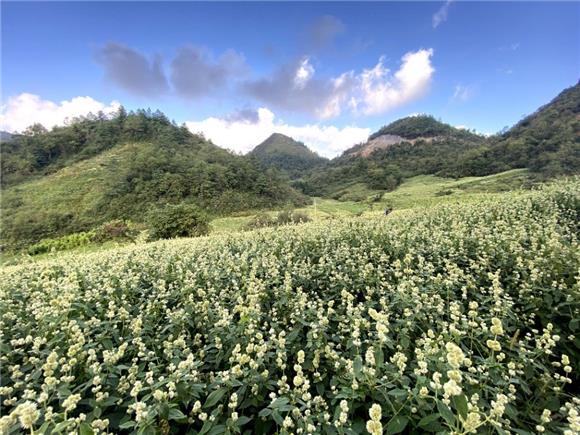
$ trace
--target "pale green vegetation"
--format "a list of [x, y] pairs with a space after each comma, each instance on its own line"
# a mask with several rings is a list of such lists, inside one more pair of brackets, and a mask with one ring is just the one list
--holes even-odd
[[482, 177], [468, 177], [456, 179], [443, 178], [431, 175], [420, 175], [407, 180], [395, 190], [382, 195], [382, 202], [389, 204], [396, 209], [403, 209], [419, 207], [427, 207], [445, 202], [469, 201], [487, 196], [514, 190], [530, 187], [531, 182], [526, 169], [517, 169]]
[[[385, 207], [392, 207], [396, 215], [401, 210], [419, 207], [429, 207], [442, 203], [466, 202], [494, 196], [509, 190], [516, 190], [530, 187], [531, 183], [528, 171], [523, 168], [483, 177], [468, 177], [456, 180], [428, 175], [416, 176], [405, 181], [394, 191], [385, 193], [380, 191], [366, 190], [360, 185], [353, 186], [345, 195], [352, 195], [362, 199], [358, 201], [340, 201], [328, 198], [314, 198], [311, 205], [295, 210], [306, 213], [313, 221], [334, 218], [341, 218], [363, 214], [376, 215], [383, 214]], [[104, 165], [114, 165], [115, 159], [119, 150], [113, 150], [98, 157], [105, 160], [94, 167], [94, 161], [83, 161], [52, 176], [28, 183], [21, 184], [18, 188], [26, 193], [27, 203], [36, 204], [53, 199], [58, 204], [61, 200], [65, 205], [74, 202], [84, 208], [83, 201], [92, 202], [97, 200], [90, 194], [82, 195], [84, 187], [96, 182], [102, 182], [98, 167]], [[228, 233], [242, 231], [255, 215], [255, 212], [243, 212], [213, 219], [210, 224], [211, 233]], [[59, 183], [63, 188], [57, 192], [58, 198], [35, 196], [34, 192], [44, 192], [43, 188], [38, 188], [37, 183], [55, 183], [50, 179], [57, 176], [63, 177]], [[20, 254], [4, 254], [2, 264], [10, 264], [27, 260], [28, 256]], [[73, 252], [83, 252], [87, 250], [99, 250], [98, 245], [93, 245]], [[260, 212], [275, 218], [281, 210]], [[67, 184], [70, 172], [70, 181], [78, 184], [76, 190]], [[60, 253], [44, 254], [41, 258], [58, 255]], [[120, 148], [130, 153], [131, 147]], [[102, 248], [108, 248], [112, 244], [107, 244]], [[3, 200], [10, 201], [10, 195]], [[69, 196], [77, 198], [72, 202]], [[118, 241], [116, 245], [124, 242]]]
[[[405, 181], [398, 188], [391, 192], [384, 193], [380, 191], [366, 189], [363, 185], [357, 184], [344, 191], [344, 196], [360, 197], [360, 201], [342, 201], [326, 198], [313, 198], [313, 205], [297, 209], [306, 213], [314, 220], [336, 217], [344, 217], [362, 214], [382, 214], [387, 205], [397, 210], [420, 207], [429, 207], [441, 203], [463, 202], [476, 200], [508, 191], [530, 187], [530, 180], [526, 169], [516, 169], [493, 175], [481, 177], [468, 177], [456, 180], [429, 175], [416, 176]], [[231, 232], [240, 230], [252, 219], [253, 213], [240, 216], [230, 216], [213, 220], [211, 224], [213, 232]], [[268, 215], [275, 216], [277, 212], [272, 210]]]
[[[580, 403], [575, 385], [580, 362], [580, 306], [578, 230], [580, 207], [580, 180], [576, 179], [529, 191], [482, 195], [465, 203], [410, 209], [384, 218], [370, 214], [260, 230], [155, 242], [78, 255], [67, 254], [30, 264], [4, 267], [0, 272], [1, 387], [2, 413], [0, 432], [72, 433], [326, 433], [330, 434], [395, 433], [562, 433], [572, 435], [580, 431]], [[425, 193], [418, 178], [413, 189]]]

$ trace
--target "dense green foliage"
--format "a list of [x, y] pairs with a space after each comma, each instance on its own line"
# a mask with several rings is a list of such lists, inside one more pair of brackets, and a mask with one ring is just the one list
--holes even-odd
[[[311, 195], [320, 195], [342, 198], [348, 186], [363, 183], [370, 189], [381, 190], [391, 190], [406, 178], [423, 174], [433, 174], [454, 178], [494, 174], [516, 168], [527, 168], [538, 180], [580, 173], [580, 83], [560, 93], [557, 98], [501, 135], [486, 138], [464, 129], [458, 129], [438, 121], [430, 116], [414, 116], [401, 119], [386, 126], [370, 136], [369, 141], [353, 147], [321, 169], [311, 172], [295, 183], [296, 187]], [[372, 145], [372, 141], [385, 135], [397, 136], [409, 140], [375, 149], [368, 156], [361, 152]]]
[[109, 116], [102, 113], [74, 119], [70, 121], [70, 125], [62, 127], [55, 127], [49, 132], [41, 124], [34, 124], [18, 135], [13, 136], [11, 140], [3, 144], [2, 155], [2, 185], [19, 182], [31, 175], [40, 175], [53, 172], [73, 162], [94, 156], [123, 142], [153, 141], [159, 144], [160, 148], [167, 143], [177, 143], [184, 144], [192, 135], [184, 126], [178, 127], [170, 121], [159, 111], [140, 110], [134, 113], [128, 113], [121, 107], [115, 115]]
[[251, 151], [250, 156], [255, 158], [267, 167], [273, 167], [286, 173], [292, 178], [298, 178], [302, 176], [304, 172], [323, 165], [328, 161], [312, 151], [302, 143], [298, 142], [287, 136], [278, 133], [274, 133]]
[[175, 126], [159, 113], [142, 112], [127, 114], [121, 111], [110, 119], [99, 117], [76, 120], [69, 126], [56, 128], [49, 132], [43, 131], [36, 126], [4, 145], [2, 159], [4, 187], [2, 194], [2, 245], [10, 247], [26, 245], [43, 239], [91, 229], [112, 219], [129, 219], [140, 223], [148, 209], [163, 204], [176, 204], [185, 201], [194, 203], [210, 214], [221, 215], [242, 210], [267, 208], [289, 204], [302, 205], [307, 203], [307, 198], [292, 189], [281, 175], [273, 169], [265, 169], [250, 158], [233, 155], [181, 127]]
[[76, 257], [71, 256], [0, 270], [0, 329], [3, 336], [0, 394], [3, 406], [0, 430], [9, 433], [32, 429], [39, 432], [192, 433], [322, 433], [335, 434], [386, 433], [561, 433], [578, 431], [580, 404], [574, 388], [580, 366], [580, 307], [578, 230], [580, 185], [577, 180], [534, 191], [467, 205], [444, 206], [372, 219], [356, 218], [196, 239], [173, 240]]
[[95, 236], [95, 232], [83, 232], [79, 233], [75, 233], [57, 238], [51, 239], [44, 239], [39, 242], [28, 247], [27, 252], [30, 255], [36, 255], [56, 251], [60, 251], [69, 250], [78, 247], [87, 245], [93, 241]]
[[342, 156], [333, 160], [322, 170], [313, 171], [294, 185], [308, 194], [330, 196], [340, 198], [343, 187], [348, 184], [365, 183], [369, 189], [390, 191], [397, 187], [403, 179], [422, 174], [448, 173], [450, 168], [455, 168], [457, 155], [465, 151], [479, 146], [485, 141], [483, 137], [461, 129], [457, 129], [442, 123], [429, 116], [414, 116], [399, 120], [383, 128], [369, 138], [371, 140], [386, 134], [400, 136], [405, 139], [414, 140], [413, 143], [405, 141], [377, 149], [368, 155], [360, 154], [369, 144], [360, 144], [344, 152]]
[[403, 118], [395, 121], [388, 125], [383, 127], [369, 137], [369, 141], [385, 134], [400, 136], [406, 139], [415, 139], [421, 137], [442, 137], [447, 138], [452, 137], [474, 142], [481, 141], [481, 136], [464, 129], [458, 129], [435, 119], [433, 116], [425, 115], [420, 115]]
[[448, 175], [460, 176], [492, 174], [514, 168], [527, 168], [545, 178], [561, 175], [576, 174], [580, 172], [580, 83], [565, 90], [552, 101], [518, 123], [504, 134], [490, 138], [484, 146], [459, 155], [455, 166], [443, 172]]
[[312, 219], [306, 213], [295, 210], [283, 210], [275, 216], [272, 216], [266, 213], [261, 213], [254, 216], [248, 221], [244, 227], [244, 229], [248, 230], [285, 225], [290, 225], [309, 222]]
[[152, 239], [166, 239], [180, 237], [193, 237], [205, 235], [209, 233], [209, 222], [207, 217], [197, 206], [190, 204], [179, 204], [175, 205], [168, 205], [163, 208], [150, 212], [148, 219]]

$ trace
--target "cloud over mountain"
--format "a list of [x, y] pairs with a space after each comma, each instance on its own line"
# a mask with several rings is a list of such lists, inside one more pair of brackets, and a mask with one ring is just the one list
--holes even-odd
[[270, 75], [254, 80], [247, 81], [244, 86], [246, 92], [258, 100], [281, 110], [310, 113], [320, 119], [329, 119], [340, 115], [346, 107], [356, 113], [367, 115], [375, 115], [380, 114], [414, 100], [424, 95], [428, 90], [435, 70], [431, 63], [433, 49], [421, 49], [414, 52], [408, 52], [402, 57], [399, 69], [393, 74], [384, 64], [384, 58], [381, 58], [375, 66], [357, 73], [353, 71], [347, 71], [336, 77], [318, 78], [309, 58], [303, 58], [291, 63], [286, 64], [276, 70]]
[[219, 146], [243, 153], [249, 152], [252, 148], [263, 141], [273, 133], [281, 133], [303, 142], [319, 154], [326, 157], [333, 157], [357, 143], [365, 141], [370, 133], [370, 129], [351, 126], [341, 128], [331, 125], [310, 124], [300, 125], [292, 125], [277, 119], [274, 113], [266, 108], [259, 108], [256, 112], [258, 118], [257, 122], [249, 122], [245, 119], [239, 119], [235, 116], [227, 116], [223, 118], [212, 117], [199, 121], [192, 121], [186, 122], [188, 129], [195, 133], [202, 133]]
[[114, 101], [109, 104], [105, 104], [87, 96], [81, 96], [75, 97], [69, 100], [65, 100], [57, 103], [49, 100], [44, 100], [40, 96], [28, 93], [22, 93], [22, 94], [9, 98], [6, 104], [1, 107], [0, 114], [0, 129], [9, 132], [21, 132], [31, 125], [37, 123], [41, 124], [48, 129], [58, 125], [64, 125], [68, 120], [91, 113], [95, 114], [102, 110], [105, 113], [110, 113], [116, 111], [120, 106], [118, 102]]
[[179, 49], [178, 53], [171, 63], [171, 81], [175, 91], [179, 95], [186, 98], [194, 98], [215, 93], [224, 89], [232, 78], [244, 72], [245, 68], [245, 60], [243, 55], [233, 50], [228, 50], [217, 59], [213, 59], [210, 53], [206, 50], [192, 46], [189, 46]]
[[160, 56], [155, 56], [150, 60], [143, 54], [138, 51], [121, 44], [111, 42], [107, 44], [99, 50], [96, 56], [96, 61], [103, 66], [106, 78], [121, 88], [132, 94], [144, 97], [156, 97], [167, 92], [169, 88], [167, 80], [163, 71]]

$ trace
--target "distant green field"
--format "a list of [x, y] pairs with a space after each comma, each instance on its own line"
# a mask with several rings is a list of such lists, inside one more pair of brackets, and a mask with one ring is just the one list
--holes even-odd
[[[313, 198], [315, 202], [311, 205], [303, 208], [295, 209], [298, 211], [304, 212], [313, 220], [325, 219], [329, 217], [348, 216], [357, 214], [366, 210], [369, 207], [363, 203], [359, 203], [352, 201], [340, 201], [324, 198]], [[255, 214], [250, 213], [242, 216], [233, 216], [214, 219], [211, 223], [212, 232], [217, 232], [217, 233], [238, 231], [242, 230]], [[270, 211], [265, 213], [271, 216], [275, 216], [279, 211]]]
[[526, 187], [530, 185], [530, 177], [527, 169], [517, 169], [483, 177], [467, 177], [459, 179], [453, 179], [443, 178], [431, 175], [423, 175], [414, 177], [407, 180], [395, 190], [384, 194], [380, 202], [385, 205], [390, 205], [395, 209], [403, 209], [430, 206], [445, 202], [468, 201], [472, 199]]
[[[444, 202], [464, 202], [507, 191], [518, 189], [529, 184], [529, 175], [527, 169], [518, 169], [483, 177], [468, 177], [456, 180], [429, 175], [416, 176], [407, 180], [395, 190], [383, 194], [379, 202], [372, 202], [373, 197], [377, 195], [377, 191], [366, 190], [366, 195], [360, 196], [365, 200], [357, 201], [341, 201], [325, 198], [314, 198], [314, 204], [297, 210], [307, 213], [314, 220], [368, 213], [376, 214], [382, 213], [387, 206], [399, 210], [420, 207], [428, 207]], [[243, 216], [227, 217], [215, 219], [211, 224], [213, 231], [217, 233], [239, 231], [247, 224], [254, 215], [250, 213]], [[365, 191], [362, 187], [353, 186], [359, 195]], [[272, 216], [278, 212], [268, 212]]]
[[[342, 201], [326, 198], [313, 198], [313, 204], [297, 210], [305, 213], [313, 220], [317, 221], [332, 218], [346, 217], [360, 214], [373, 215], [381, 214], [387, 206], [393, 208], [396, 214], [402, 210], [420, 207], [429, 207], [442, 203], [453, 203], [473, 201], [489, 196], [494, 196], [499, 193], [528, 186], [530, 182], [530, 177], [528, 171], [524, 169], [518, 169], [484, 177], [468, 177], [456, 180], [427, 175], [418, 176], [408, 179], [395, 190], [391, 192], [384, 193], [378, 202], [373, 202], [373, 198], [378, 194], [374, 191], [368, 191], [368, 196], [362, 201]], [[211, 222], [212, 233], [230, 233], [242, 230], [256, 213], [250, 213], [218, 218]], [[21, 255], [2, 256], [2, 264], [11, 264], [59, 255], [59, 252], [32, 257]], [[107, 249], [112, 245], [91, 245], [71, 251], [81, 254], [94, 250]], [[87, 183], [99, 180], [93, 176], [86, 175]], [[271, 216], [275, 216], [280, 210], [265, 212]], [[32, 195], [34, 183], [26, 186]]]

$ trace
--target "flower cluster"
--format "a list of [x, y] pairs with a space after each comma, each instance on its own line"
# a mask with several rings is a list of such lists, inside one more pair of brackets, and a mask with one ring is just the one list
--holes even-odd
[[0, 269], [0, 405], [0, 434], [30, 431], [41, 433], [279, 433], [283, 434], [422, 433], [580, 433], [580, 400], [574, 396], [578, 389], [580, 295], [578, 234], [580, 182], [572, 179], [537, 191], [511, 193], [474, 202], [399, 213], [386, 220], [368, 216], [190, 240], [172, 240], [87, 254], [80, 257], [66, 256]]

